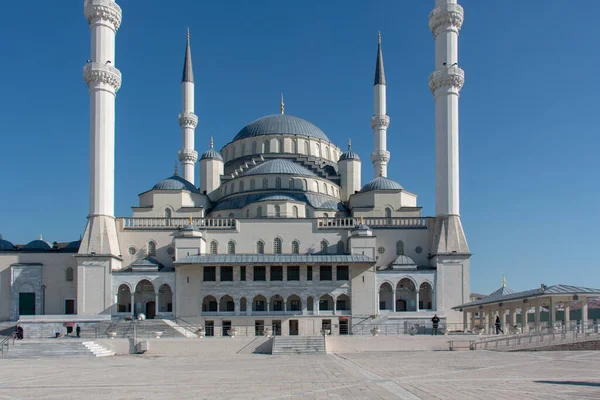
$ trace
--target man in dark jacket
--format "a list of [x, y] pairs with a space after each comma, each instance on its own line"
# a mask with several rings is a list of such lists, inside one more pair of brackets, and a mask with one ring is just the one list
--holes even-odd
[[78, 324], [76, 327], [76, 334], [77, 338], [80, 338], [81, 327]]
[[441, 320], [439, 318], [436, 313], [432, 319], [431, 318], [432, 324], [432, 335], [437, 335], [439, 321]]
[[503, 334], [504, 334], [503, 330], [501, 328], [501, 322], [499, 316], [496, 316], [495, 325], [496, 330], [496, 334], [499, 334], [501, 332]]

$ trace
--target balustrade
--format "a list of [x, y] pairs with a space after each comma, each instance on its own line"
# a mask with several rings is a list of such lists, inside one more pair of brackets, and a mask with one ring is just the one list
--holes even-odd
[[[134, 218], [119, 218], [122, 222], [123, 229], [146, 229], [150, 228], [155, 229], [174, 229], [181, 228], [190, 225], [190, 218], [183, 218], [138, 217]], [[235, 229], [237, 225], [237, 220], [233, 218], [192, 218], [192, 224], [202, 229]]]
[[[426, 227], [426, 218], [420, 217], [365, 217], [362, 222], [372, 228], [419, 228]], [[350, 217], [344, 218], [335, 218], [323, 217], [317, 219], [318, 228], [334, 228], [345, 229], [352, 228], [360, 224], [361, 222], [359, 218]]]

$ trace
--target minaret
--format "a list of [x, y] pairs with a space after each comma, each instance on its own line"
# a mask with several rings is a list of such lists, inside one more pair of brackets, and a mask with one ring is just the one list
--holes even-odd
[[178, 151], [178, 158], [182, 165], [182, 174], [184, 179], [193, 184], [194, 184], [194, 166], [198, 158], [198, 154], [194, 149], [194, 137], [198, 119], [194, 112], [194, 82], [191, 53], [190, 40], [190, 33], [188, 27], [186, 47], [182, 80], [182, 113], [178, 116], [180, 126], [182, 131], [182, 149]]
[[458, 65], [458, 35], [463, 22], [463, 8], [457, 4], [457, 0], [435, 0], [436, 8], [429, 14], [429, 25], [435, 40], [435, 71], [429, 76], [429, 87], [434, 97], [435, 105], [436, 182], [436, 234], [441, 235], [438, 248], [431, 252], [450, 253], [468, 253], [468, 248], [460, 220], [459, 197], [459, 139], [458, 108], [459, 94], [464, 82], [464, 72]]
[[[391, 120], [386, 113], [386, 85], [381, 44], [381, 36], [379, 33], [378, 38], [378, 46], [374, 86], [374, 114], [371, 118], [371, 125], [374, 135], [374, 151], [371, 155], [371, 159], [374, 167], [374, 178], [381, 176], [387, 177], [387, 164], [390, 158], [390, 152], [386, 150], [386, 141], [387, 129]], [[382, 170], [382, 175], [379, 174]]]
[[85, 0], [84, 5], [84, 14], [90, 26], [91, 42], [91, 51], [90, 60], [84, 67], [84, 79], [88, 86], [90, 98], [90, 203], [88, 221], [79, 252], [84, 255], [100, 255], [119, 256], [120, 252], [114, 215], [114, 165], [115, 143], [115, 103], [116, 93], [121, 85], [121, 72], [116, 68], [115, 51], [115, 35], [121, 23], [122, 14], [121, 9], [113, 0]]
[[340, 180], [341, 192], [341, 197], [342, 201], [348, 201], [351, 196], [361, 189], [361, 161], [358, 155], [351, 149], [351, 141], [348, 139], [348, 150], [340, 156], [338, 163], [341, 181]]

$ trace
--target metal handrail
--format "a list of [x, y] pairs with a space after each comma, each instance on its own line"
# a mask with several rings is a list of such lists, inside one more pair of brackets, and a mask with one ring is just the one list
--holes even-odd
[[7, 353], [9, 350], [10, 343], [10, 339], [12, 339], [12, 345], [14, 348], [15, 336], [17, 332], [16, 330], [12, 332], [3, 339], [0, 342], [0, 356], [4, 356], [6, 350]]

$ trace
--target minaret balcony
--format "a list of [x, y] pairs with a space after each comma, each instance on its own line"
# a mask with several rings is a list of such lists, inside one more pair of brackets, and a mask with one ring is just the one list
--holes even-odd
[[122, 11], [119, 5], [114, 0], [85, 0], [84, 7], [84, 14], [89, 24], [93, 24], [96, 20], [107, 21], [113, 25], [115, 32], [119, 29], [122, 19]]
[[372, 129], [387, 129], [390, 123], [390, 117], [387, 115], [373, 115], [371, 118], [371, 125]]
[[429, 78], [429, 87], [434, 96], [439, 90], [443, 89], [458, 93], [462, 88], [464, 84], [464, 71], [456, 65], [433, 72]]
[[121, 72], [116, 68], [110, 65], [96, 62], [90, 62], [84, 66], [83, 75], [85, 81], [89, 89], [112, 89], [116, 93], [121, 86], [122, 78]]
[[442, 7], [438, 7], [432, 10], [429, 15], [429, 27], [435, 38], [442, 30], [448, 30], [448, 29], [457, 31], [460, 30], [464, 20], [464, 12], [463, 7], [457, 4], [446, 4]]
[[190, 128], [195, 129], [197, 126], [198, 122], [198, 118], [194, 113], [188, 112], [189, 113], [185, 113], [179, 114], [178, 119], [179, 123], [182, 128]]
[[178, 151], [178, 157], [180, 162], [185, 163], [190, 163], [194, 164], [197, 161], [198, 157], [198, 152], [194, 150], [182, 149]]

